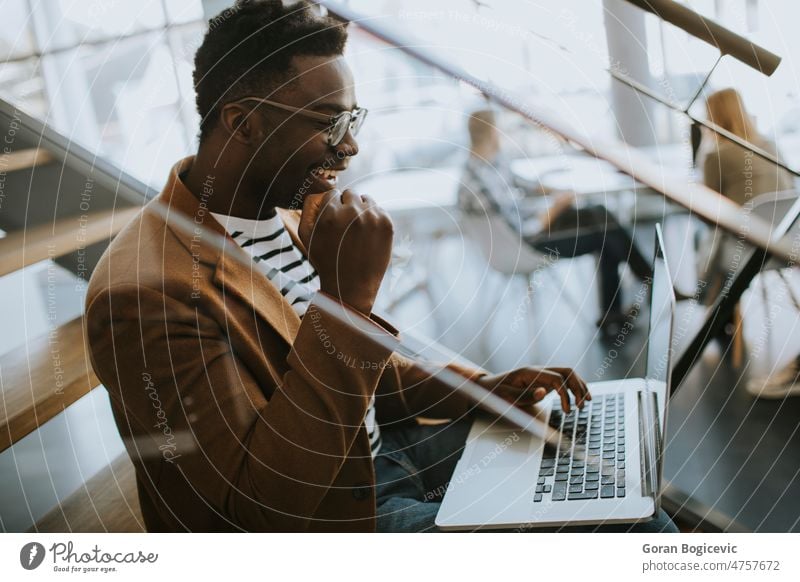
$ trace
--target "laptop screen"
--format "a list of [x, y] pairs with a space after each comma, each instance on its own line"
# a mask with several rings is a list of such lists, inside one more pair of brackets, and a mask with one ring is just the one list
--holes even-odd
[[657, 225], [652, 285], [647, 356], [646, 377], [655, 389], [668, 386], [670, 378], [672, 349], [671, 342], [671, 332], [675, 300], [671, 278], [664, 254], [662, 233], [659, 225]]
[[650, 315], [647, 354], [646, 384], [648, 392], [640, 398], [645, 398], [643, 418], [644, 430], [652, 429], [654, 438], [646, 440], [652, 445], [648, 454], [649, 462], [645, 465], [646, 485], [655, 495], [658, 503], [660, 499], [663, 465], [664, 436], [666, 431], [667, 407], [670, 390], [672, 343], [672, 330], [675, 306], [675, 299], [671, 277], [664, 253], [664, 244], [660, 225], [656, 224], [655, 254], [650, 297]]

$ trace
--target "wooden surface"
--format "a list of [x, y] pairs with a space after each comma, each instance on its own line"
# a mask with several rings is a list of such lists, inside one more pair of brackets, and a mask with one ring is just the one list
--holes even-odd
[[137, 494], [134, 468], [127, 455], [124, 453], [88, 481], [35, 524], [30, 530], [45, 533], [88, 532], [109, 532], [140, 533], [145, 531]]
[[94, 243], [113, 237], [138, 212], [139, 208], [125, 208], [63, 218], [54, 223], [26, 228], [12, 233], [0, 240], [0, 276], [7, 274], [48, 258], [56, 258], [89, 246]]
[[50, 162], [54, 159], [51, 154], [45, 150], [33, 148], [10, 152], [3, 155], [0, 159], [0, 171], [11, 172], [30, 168]]
[[92, 370], [85, 347], [81, 317], [32, 340], [27, 344], [0, 357], [0, 448], [1, 452], [61, 412], [67, 407], [99, 385], [99, 381]]

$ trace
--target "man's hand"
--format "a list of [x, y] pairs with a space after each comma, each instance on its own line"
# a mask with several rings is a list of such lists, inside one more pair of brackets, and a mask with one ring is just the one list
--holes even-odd
[[390, 260], [393, 237], [393, 225], [387, 213], [378, 207], [370, 197], [357, 195], [349, 190], [342, 193], [336, 189], [323, 194], [311, 195], [305, 199], [298, 232], [299, 237], [307, 249], [310, 262], [319, 275], [321, 290], [339, 299], [366, 315], [370, 313]]
[[586, 400], [591, 400], [591, 395], [586, 384], [574, 370], [562, 367], [548, 368], [523, 367], [509, 372], [478, 378], [477, 383], [521, 407], [531, 406], [539, 402], [551, 391], [556, 390], [561, 398], [562, 409], [566, 412], [570, 412], [570, 404], [569, 391], [574, 394], [577, 406], [582, 409]]

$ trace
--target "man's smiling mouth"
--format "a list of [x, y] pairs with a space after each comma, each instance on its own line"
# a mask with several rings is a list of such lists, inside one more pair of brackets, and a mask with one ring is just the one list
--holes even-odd
[[338, 179], [338, 175], [339, 171], [337, 170], [320, 167], [314, 170], [314, 175], [318, 178], [325, 182], [329, 185], [331, 189], [335, 187], [337, 183]]

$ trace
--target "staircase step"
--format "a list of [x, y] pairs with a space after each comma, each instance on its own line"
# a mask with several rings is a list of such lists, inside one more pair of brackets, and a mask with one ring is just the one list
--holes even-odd
[[30, 168], [52, 162], [54, 158], [48, 151], [38, 148], [29, 148], [15, 151], [5, 154], [0, 159], [0, 170], [6, 173]]
[[126, 225], [140, 209], [134, 207], [91, 213], [87, 215], [66, 217], [52, 224], [40, 225], [13, 232], [0, 241], [0, 276], [7, 274], [48, 258], [54, 258], [65, 255], [114, 236]]
[[83, 321], [81, 317], [36, 338], [27, 344], [0, 357], [0, 453], [61, 412], [100, 384], [91, 367], [84, 340]]
[[36, 523], [30, 530], [45, 533], [89, 532], [93, 533], [108, 532], [139, 533], [145, 531], [138, 498], [134, 468], [127, 454], [123, 453]]

